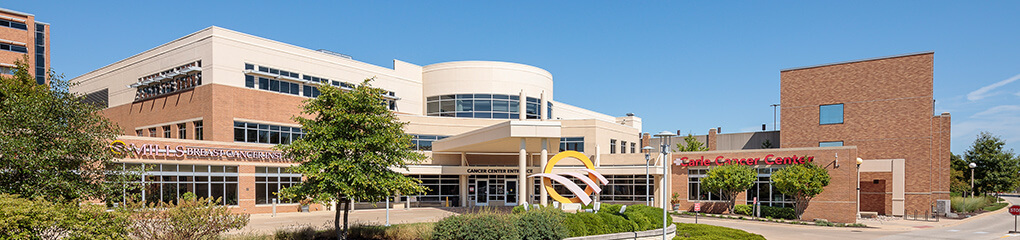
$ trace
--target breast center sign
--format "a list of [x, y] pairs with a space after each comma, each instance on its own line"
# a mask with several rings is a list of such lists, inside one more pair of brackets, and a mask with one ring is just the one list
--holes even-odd
[[713, 157], [700, 156], [696, 158], [692, 157], [682, 157], [674, 160], [674, 164], [678, 166], [715, 166], [732, 164], [747, 165], [778, 165], [801, 164], [809, 162], [813, 162], [814, 156], [799, 156], [795, 155], [789, 156], [777, 156], [773, 154], [768, 154], [761, 157], [731, 158], [720, 155]]
[[251, 150], [247, 149], [233, 149], [204, 147], [186, 146], [178, 145], [174, 146], [170, 145], [146, 144], [137, 145], [135, 144], [128, 144], [120, 140], [116, 140], [110, 144], [110, 151], [116, 156], [121, 157], [134, 156], [139, 157], [148, 156], [152, 157], [201, 158], [221, 158], [251, 160], [268, 161], [283, 161], [282, 152], [276, 151]]

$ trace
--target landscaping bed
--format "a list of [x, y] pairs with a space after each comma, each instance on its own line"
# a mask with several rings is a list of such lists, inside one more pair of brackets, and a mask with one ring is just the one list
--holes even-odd
[[700, 224], [679, 223], [675, 223], [677, 227], [676, 231], [677, 235], [672, 239], [702, 239], [706, 240], [725, 239], [761, 240], [765, 239], [762, 235], [750, 233], [742, 230], [723, 227], [719, 226]]

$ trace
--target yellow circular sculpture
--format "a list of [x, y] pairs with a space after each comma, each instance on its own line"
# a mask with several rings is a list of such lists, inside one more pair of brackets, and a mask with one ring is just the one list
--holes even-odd
[[[575, 151], [564, 151], [553, 156], [546, 165], [543, 172], [546, 173], [551, 174], [556, 163], [565, 158], [575, 158], [584, 164], [587, 169], [595, 170], [594, 164], [592, 162], [587, 156], [582, 153]], [[543, 178], [542, 181], [544, 186], [547, 190], [551, 198], [562, 203], [581, 203], [582, 201], [579, 197], [567, 198], [562, 196], [555, 191], [550, 180]], [[585, 193], [589, 195], [593, 193], [594, 189], [590, 186], [586, 186]], [[599, 181], [594, 174], [589, 173], [588, 177], [594, 181]]]

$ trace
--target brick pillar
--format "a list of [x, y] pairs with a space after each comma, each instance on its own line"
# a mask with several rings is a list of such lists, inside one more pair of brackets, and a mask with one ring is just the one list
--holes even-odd
[[643, 148], [647, 146], [650, 146], [650, 141], [651, 137], [650, 133], [643, 133], [641, 136], [641, 148]]
[[717, 143], [717, 129], [714, 128], [709, 130], [708, 136], [706, 138], [706, 145], [708, 146], [709, 150], [709, 151], [713, 151], [717, 150], [717, 146], [716, 141]]

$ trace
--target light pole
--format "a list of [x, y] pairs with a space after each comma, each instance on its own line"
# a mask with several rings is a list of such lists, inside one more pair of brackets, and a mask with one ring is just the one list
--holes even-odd
[[774, 132], [776, 130], [777, 114], [777, 107], [781, 105], [779, 104], [771, 104], [770, 106], [774, 108], [774, 121], [773, 128]]
[[973, 199], [975, 190], [974, 187], [974, 168], [978, 165], [975, 163], [971, 162], [968, 166], [970, 167], [971, 171], [971, 196]]
[[667, 236], [666, 229], [669, 223], [667, 210], [668, 200], [668, 192], [669, 172], [668, 170], [669, 164], [670, 141], [672, 137], [677, 135], [668, 131], [662, 131], [654, 136], [660, 138], [662, 165], [663, 165], [662, 180], [662, 197], [663, 221], [662, 236], [663, 240], [667, 240]]
[[863, 162], [863, 158], [858, 158], [856, 159], [857, 171], [857, 202], [856, 200], [857, 206], [857, 218], [861, 218], [860, 211], [860, 167]]
[[645, 152], [646, 164], [646, 180], [645, 178], [646, 186], [646, 205], [651, 206], [652, 204], [650, 196], [651, 189], [650, 186], [650, 181], [649, 168], [651, 157], [650, 159], [651, 153], [650, 155], [651, 151], [655, 149], [649, 146], [646, 146], [641, 149]]

